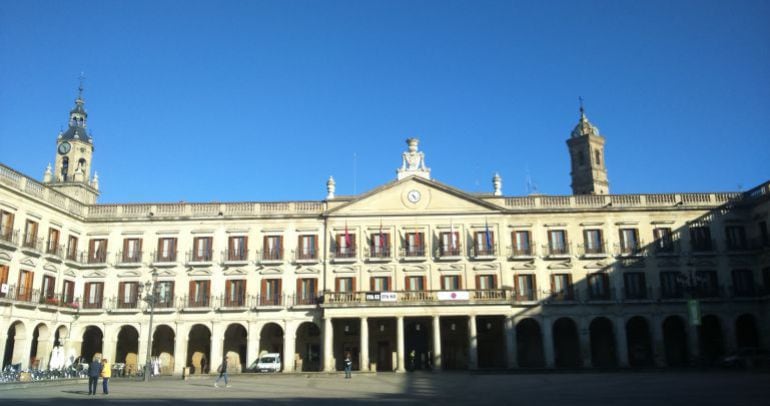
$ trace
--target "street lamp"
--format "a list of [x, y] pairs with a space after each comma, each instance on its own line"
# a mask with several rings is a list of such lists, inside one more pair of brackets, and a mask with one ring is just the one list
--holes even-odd
[[151, 357], [152, 347], [153, 325], [154, 309], [156, 301], [156, 280], [157, 274], [154, 270], [152, 273], [152, 281], [145, 282], [143, 290], [148, 293], [142, 299], [150, 305], [150, 314], [147, 349], [144, 370], [144, 381], [148, 383], [151, 369]]

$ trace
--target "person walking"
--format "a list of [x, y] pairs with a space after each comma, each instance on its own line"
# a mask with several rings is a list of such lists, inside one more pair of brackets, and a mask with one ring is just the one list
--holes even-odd
[[225, 356], [219, 369], [220, 374], [219, 375], [214, 384], [215, 387], [218, 387], [218, 383], [223, 377], [226, 387], [230, 387], [228, 379], [227, 369], [228, 365], [228, 358], [229, 357]]
[[350, 379], [351, 377], [352, 363], [351, 356], [350, 352], [346, 352], [344, 361], [345, 377], [346, 379]]
[[98, 357], [94, 357], [92, 361], [89, 366], [88, 372], [89, 382], [89, 395], [95, 395], [99, 378], [102, 370], [102, 365]]
[[111, 365], [106, 357], [102, 361], [101, 371], [103, 395], [109, 395], [109, 380], [111, 377]]

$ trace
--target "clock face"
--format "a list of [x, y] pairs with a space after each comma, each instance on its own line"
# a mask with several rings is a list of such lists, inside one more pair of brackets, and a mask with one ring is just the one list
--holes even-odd
[[58, 148], [58, 152], [61, 154], [65, 154], [69, 152], [71, 148], [71, 145], [67, 142], [65, 141], [60, 144]]
[[421, 196], [421, 193], [417, 190], [410, 190], [407, 195], [407, 199], [412, 203], [416, 203], [420, 200]]

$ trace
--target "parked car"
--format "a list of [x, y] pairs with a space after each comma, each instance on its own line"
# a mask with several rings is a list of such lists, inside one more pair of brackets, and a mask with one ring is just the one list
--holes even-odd
[[724, 357], [720, 361], [720, 365], [724, 367], [750, 368], [757, 367], [770, 367], [770, 352], [757, 348], [742, 348]]
[[281, 359], [279, 353], [267, 353], [262, 356], [253, 362], [246, 371], [253, 372], [281, 372]]

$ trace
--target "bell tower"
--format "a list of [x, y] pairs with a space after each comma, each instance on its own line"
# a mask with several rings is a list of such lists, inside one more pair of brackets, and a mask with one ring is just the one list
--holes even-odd
[[571, 160], [571, 185], [573, 194], [591, 194], [602, 195], [609, 194], [609, 183], [604, 158], [604, 150], [605, 138], [599, 134], [599, 129], [588, 120], [585, 114], [581, 97], [580, 104], [580, 120], [573, 130], [567, 142]]
[[92, 136], [86, 131], [87, 125], [87, 113], [84, 107], [82, 75], [78, 91], [78, 96], [75, 101], [75, 105], [69, 114], [68, 130], [58, 134], [54, 168], [51, 172], [50, 165], [45, 174], [44, 181], [49, 186], [77, 200], [87, 204], [94, 204], [99, 194], [97, 176], [91, 177], [91, 165], [94, 148]]

